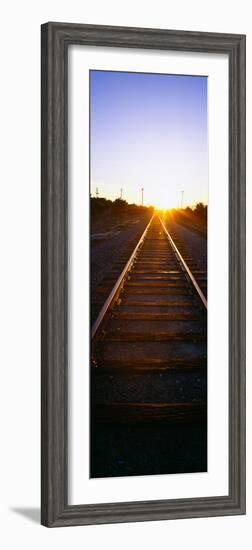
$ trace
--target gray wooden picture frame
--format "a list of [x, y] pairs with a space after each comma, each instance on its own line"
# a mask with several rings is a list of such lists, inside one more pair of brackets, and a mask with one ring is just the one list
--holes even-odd
[[[245, 35], [191, 32], [60, 23], [42, 24], [42, 247], [42, 438], [42, 475], [41, 492], [42, 524], [49, 527], [139, 521], [245, 514], [245, 508], [245, 39]], [[67, 52], [69, 44], [199, 52], [209, 52], [228, 55], [229, 61], [229, 286], [229, 495], [223, 496], [98, 504], [68, 505], [67, 488], [67, 452], [68, 446], [67, 423], [67, 325], [68, 321], [67, 304], [68, 279], [67, 274], [67, 249], [68, 245], [67, 224], [67, 162], [68, 156], [67, 133]]]

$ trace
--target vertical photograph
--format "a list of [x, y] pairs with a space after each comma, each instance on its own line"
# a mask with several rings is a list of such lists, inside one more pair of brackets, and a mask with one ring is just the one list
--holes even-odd
[[90, 101], [90, 267], [90, 478], [97, 478], [207, 472], [207, 224], [208, 202], [208, 117], [207, 76], [200, 76], [95, 70], [91, 70], [89, 87]]

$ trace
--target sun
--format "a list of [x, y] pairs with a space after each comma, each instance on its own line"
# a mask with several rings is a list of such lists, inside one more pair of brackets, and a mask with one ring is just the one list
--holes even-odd
[[165, 212], [172, 209], [176, 208], [177, 206], [174, 201], [169, 200], [165, 200], [167, 199], [163, 197], [162, 198], [158, 199], [160, 198], [155, 199], [154, 204], [156, 210], [160, 211]]
[[171, 208], [169, 201], [167, 201], [164, 197], [160, 198], [155, 198], [154, 205], [156, 210], [163, 211], [167, 210], [167, 209]]
[[165, 211], [173, 209], [178, 207], [179, 194], [177, 190], [177, 186], [165, 185], [161, 187], [158, 183], [157, 185], [153, 185], [152, 194], [152, 203], [157, 210], [161, 210]]

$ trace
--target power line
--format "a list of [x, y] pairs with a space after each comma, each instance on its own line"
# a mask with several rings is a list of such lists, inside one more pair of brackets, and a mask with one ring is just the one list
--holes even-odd
[[184, 190], [182, 190], [181, 193], [181, 210], [183, 207], [183, 202]]

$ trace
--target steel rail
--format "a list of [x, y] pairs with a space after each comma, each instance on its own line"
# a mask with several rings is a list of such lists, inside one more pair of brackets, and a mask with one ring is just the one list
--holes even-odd
[[96, 334], [99, 327], [104, 318], [105, 315], [120, 291], [125, 277], [131, 266], [135, 258], [137, 252], [145, 237], [155, 215], [153, 214], [145, 229], [136, 246], [124, 268], [111, 291], [108, 297], [102, 307], [97, 318], [92, 327], [91, 332], [91, 338], [93, 339]]
[[200, 298], [203, 304], [207, 311], [207, 301], [192, 273], [182, 256], [175, 244], [172, 238], [164, 224], [164, 223], [160, 217], [159, 218], [159, 219], [164, 230], [175, 253], [183, 267], [189, 277], [191, 282], [196, 290], [198, 295]]

